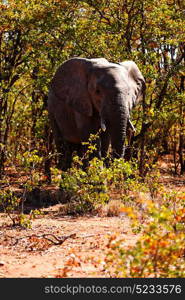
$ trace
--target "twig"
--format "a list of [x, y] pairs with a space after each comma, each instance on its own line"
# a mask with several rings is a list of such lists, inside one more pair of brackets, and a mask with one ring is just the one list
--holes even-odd
[[[19, 238], [11, 237], [13, 236], [6, 235], [6, 237], [13, 239], [15, 239], [15, 242], [11, 245], [15, 246], [20, 240], [33, 237], [39, 238], [43, 238], [51, 242], [55, 245], [60, 245], [66, 240], [69, 238], [74, 238], [76, 237], [76, 233], [71, 234], [66, 236], [61, 236], [63, 237], [59, 238], [53, 234], [49, 234], [37, 235], [36, 234], [24, 236]], [[53, 239], [46, 237], [49, 236], [53, 237], [56, 241], [53, 240]]]
[[[50, 241], [54, 244], [57, 245], [61, 245], [66, 239], [70, 238], [74, 238], [76, 237], [76, 233], [74, 233], [66, 236], [62, 236], [62, 238], [60, 238], [57, 237], [53, 234], [43, 234], [42, 237]], [[58, 242], [55, 242], [55, 241], [51, 239], [46, 237], [47, 236], [51, 236]]]

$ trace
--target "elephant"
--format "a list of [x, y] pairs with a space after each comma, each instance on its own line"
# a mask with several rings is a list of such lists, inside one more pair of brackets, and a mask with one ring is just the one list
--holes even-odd
[[94, 58], [90, 59], [78, 57], [74, 57], [64, 62], [57, 70], [50, 83], [48, 98], [48, 111], [56, 147], [58, 153], [61, 153], [60, 160], [60, 166], [62, 170], [66, 170], [71, 167], [72, 158], [72, 154], [76, 149], [80, 154], [83, 148], [82, 143], [88, 141], [90, 134], [94, 134], [100, 131], [100, 136], [97, 140], [97, 150], [96, 155], [100, 158], [106, 157], [110, 143], [112, 150], [112, 156], [115, 158], [123, 158], [125, 151], [125, 141], [128, 130], [134, 131], [135, 130], [130, 118], [130, 114], [134, 106], [141, 100], [145, 90], [145, 80], [135, 62], [131, 61], [126, 61], [118, 63], [113, 63], [104, 58]]

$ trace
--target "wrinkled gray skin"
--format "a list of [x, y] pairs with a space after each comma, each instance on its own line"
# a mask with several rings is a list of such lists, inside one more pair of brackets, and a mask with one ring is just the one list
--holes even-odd
[[132, 61], [127, 61], [117, 64], [108, 62], [105, 58], [92, 59], [74, 58], [63, 63], [57, 70], [51, 83], [48, 99], [48, 107], [49, 115], [56, 144], [57, 151], [62, 154], [61, 160], [63, 165], [59, 166], [64, 170], [70, 167], [72, 153], [75, 149], [80, 152], [82, 148], [81, 143], [88, 140], [91, 133], [96, 133], [101, 127], [102, 131], [100, 138], [97, 142], [98, 150], [97, 156], [105, 158], [110, 142], [112, 147], [114, 157], [124, 157], [124, 146], [126, 134], [129, 127], [131, 131], [135, 131], [130, 119], [130, 113], [132, 109], [139, 101], [145, 89], [145, 82], [143, 77], [136, 64]]

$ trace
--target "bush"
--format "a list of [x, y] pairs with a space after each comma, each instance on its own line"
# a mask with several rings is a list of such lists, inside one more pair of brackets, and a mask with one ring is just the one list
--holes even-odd
[[[80, 213], [91, 212], [97, 209], [99, 205], [103, 205], [111, 199], [111, 195], [115, 189], [118, 190], [123, 189], [124, 186], [128, 185], [130, 175], [133, 174], [133, 167], [130, 163], [126, 162], [122, 159], [117, 159], [107, 168], [103, 166], [103, 161], [96, 158], [92, 159], [89, 163], [88, 168], [84, 171], [78, 167], [80, 164], [79, 157], [74, 157], [73, 167], [67, 172], [62, 172], [61, 178], [60, 187], [68, 196], [70, 200], [70, 204], [73, 208], [73, 212]], [[76, 208], [74, 212], [74, 207]]]
[[22, 199], [18, 197], [11, 191], [0, 191], [0, 205], [2, 208], [4, 213], [8, 216], [11, 221], [13, 226], [20, 226], [26, 228], [31, 228], [31, 220], [35, 219], [37, 215], [39, 215], [42, 213], [38, 210], [31, 210], [30, 214], [28, 215], [24, 214], [23, 211], [23, 199]]
[[131, 246], [126, 249], [123, 246], [123, 241], [111, 238], [108, 245], [109, 251], [106, 260], [107, 268], [111, 276], [120, 277], [185, 277], [185, 263], [184, 259], [185, 249], [185, 209], [184, 205], [185, 196], [183, 193], [171, 196], [173, 200], [169, 208], [168, 200], [166, 203], [166, 194], [164, 194], [163, 205], [159, 205], [151, 201], [147, 203], [147, 208], [145, 212], [149, 221], [144, 223], [142, 230], [142, 234], [137, 242], [135, 246]]

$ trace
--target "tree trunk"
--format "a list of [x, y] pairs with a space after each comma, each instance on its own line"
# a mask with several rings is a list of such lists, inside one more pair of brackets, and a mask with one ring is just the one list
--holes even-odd
[[[185, 157], [184, 159], [185, 143], [184, 126], [185, 126], [184, 119], [184, 110], [183, 106], [184, 106], [182, 98], [181, 97], [180, 106], [180, 115], [181, 117], [180, 122], [180, 126], [179, 143], [179, 155], [180, 169], [180, 173], [181, 175], [185, 173]], [[185, 77], [183, 74], [181, 77], [180, 88], [180, 92], [183, 93], [184, 91], [184, 85]]]

